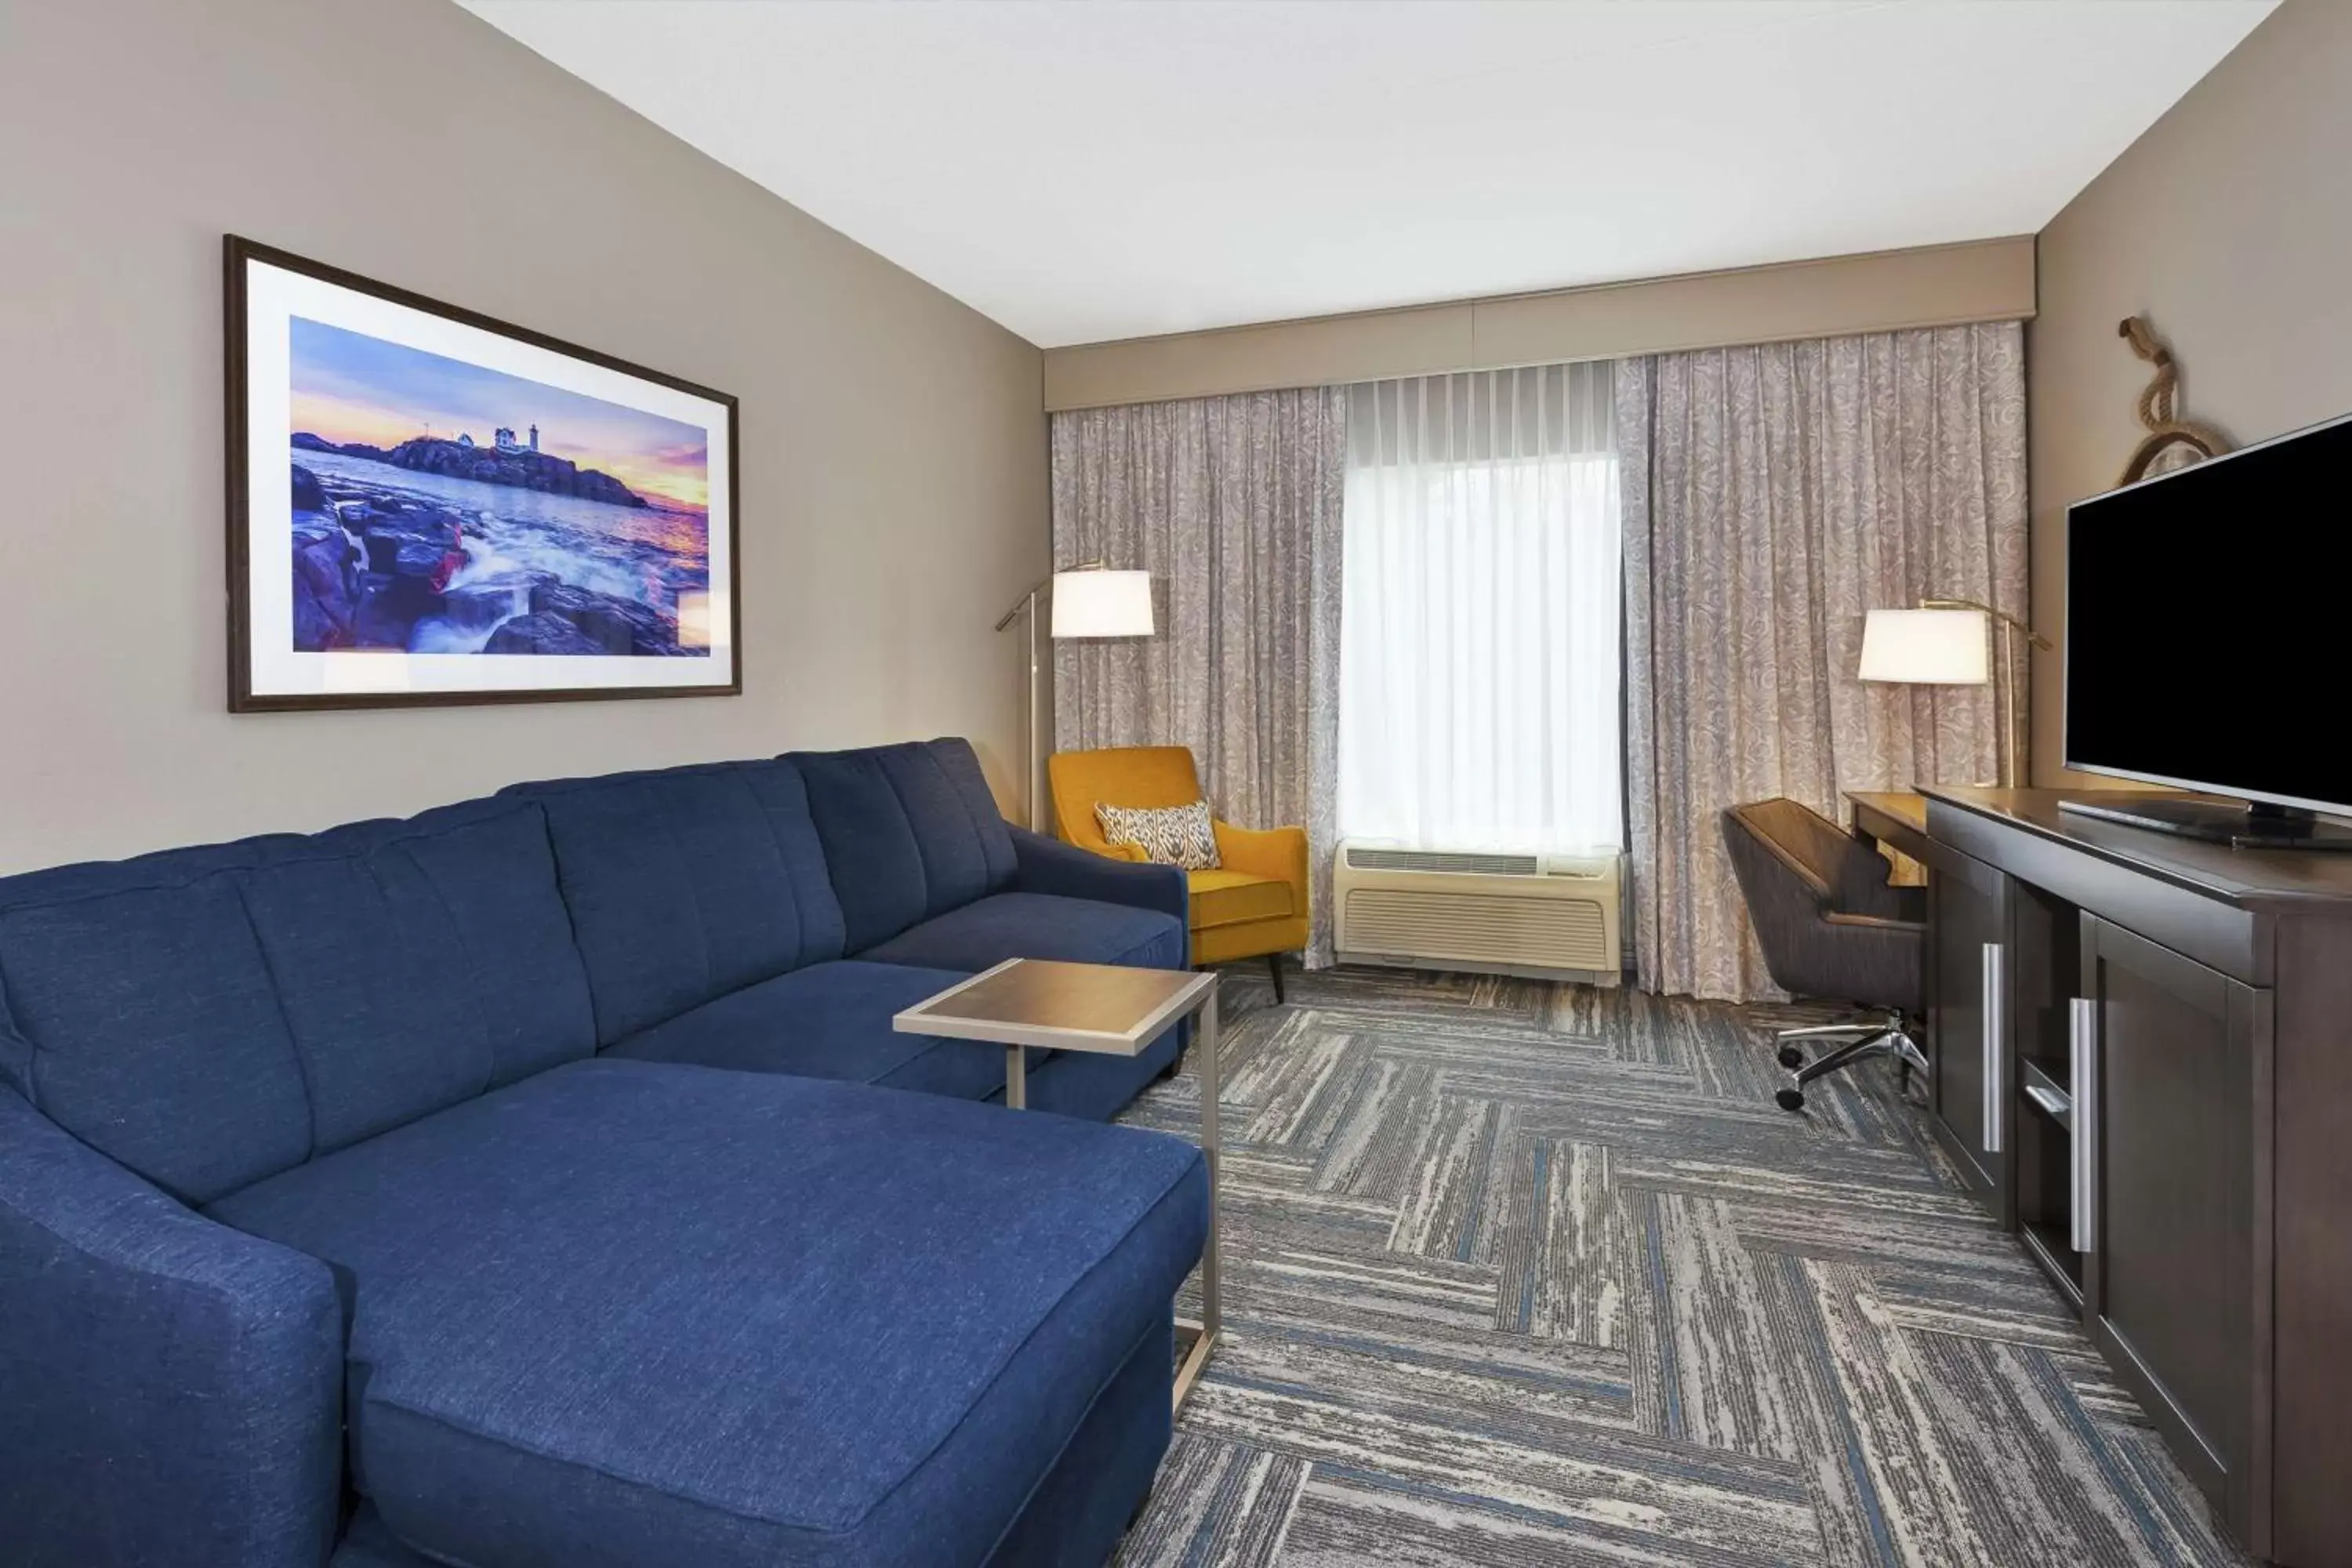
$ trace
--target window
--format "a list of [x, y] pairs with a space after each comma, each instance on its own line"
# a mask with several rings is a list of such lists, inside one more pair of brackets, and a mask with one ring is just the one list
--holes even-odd
[[1340, 679], [1339, 826], [1342, 836], [1425, 847], [1576, 851], [1621, 847], [1621, 531], [1610, 363], [1599, 363], [1366, 384], [1349, 389]]

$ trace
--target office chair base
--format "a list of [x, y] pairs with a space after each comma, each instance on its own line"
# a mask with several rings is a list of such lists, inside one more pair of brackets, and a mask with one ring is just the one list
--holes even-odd
[[[1912, 1068], [1925, 1073], [1928, 1066], [1924, 1054], [1908, 1035], [1900, 1013], [1875, 1024], [1828, 1026], [1780, 1031], [1777, 1060], [1795, 1076], [1793, 1085], [1775, 1091], [1775, 1101], [1783, 1110], [1799, 1111], [1805, 1104], [1804, 1085], [1872, 1058], [1893, 1058], [1901, 1068], [1906, 1087]], [[1801, 1048], [1792, 1042], [1801, 1039], [1837, 1041], [1836, 1047], [1811, 1062], [1805, 1061]]]

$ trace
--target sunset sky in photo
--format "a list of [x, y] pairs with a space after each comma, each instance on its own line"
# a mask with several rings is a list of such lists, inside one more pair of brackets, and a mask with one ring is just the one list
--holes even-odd
[[699, 426], [295, 316], [289, 321], [291, 434], [309, 431], [332, 443], [363, 442], [388, 448], [422, 435], [452, 441], [467, 433], [478, 447], [490, 447], [497, 427], [508, 425], [524, 443], [533, 422], [539, 426], [541, 451], [613, 476], [632, 490], [663, 505], [707, 510], [709, 500], [707, 436]]

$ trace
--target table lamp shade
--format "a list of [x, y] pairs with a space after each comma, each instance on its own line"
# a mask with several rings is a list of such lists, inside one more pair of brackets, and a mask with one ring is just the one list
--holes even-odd
[[1154, 634], [1155, 626], [1150, 590], [1150, 574], [1148, 571], [1086, 569], [1056, 573], [1052, 579], [1051, 636], [1055, 638], [1148, 637]]
[[1858, 675], [1863, 680], [1917, 684], [1981, 685], [1990, 681], [1987, 617], [1979, 611], [1962, 609], [1873, 609], [1867, 612]]

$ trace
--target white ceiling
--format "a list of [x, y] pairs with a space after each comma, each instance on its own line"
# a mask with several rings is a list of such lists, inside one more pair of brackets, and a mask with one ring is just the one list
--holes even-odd
[[460, 0], [471, 10], [727, 164], [1042, 346], [2035, 231], [2263, 18], [2272, 0]]

